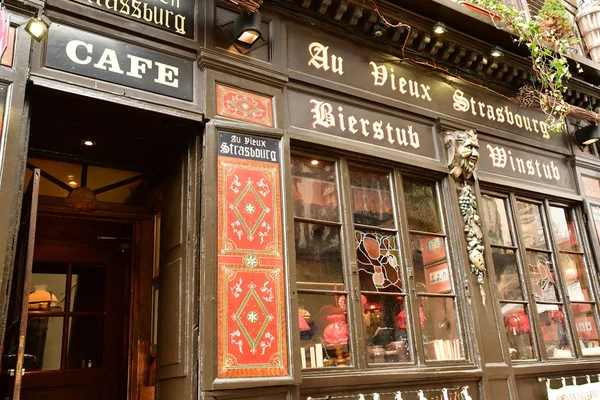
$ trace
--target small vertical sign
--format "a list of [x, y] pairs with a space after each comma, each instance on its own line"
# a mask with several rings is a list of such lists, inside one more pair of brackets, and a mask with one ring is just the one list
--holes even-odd
[[218, 336], [218, 378], [272, 377], [288, 375], [287, 358], [286, 304], [284, 266], [282, 243], [282, 222], [280, 180], [280, 157], [279, 140], [249, 135], [219, 132], [218, 179]]

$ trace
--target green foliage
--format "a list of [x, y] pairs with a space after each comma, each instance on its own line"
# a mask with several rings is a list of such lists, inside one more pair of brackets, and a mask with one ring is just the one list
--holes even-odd
[[548, 18], [554, 16], [560, 18], [561, 22], [566, 23], [564, 24], [571, 25], [567, 15], [566, 9], [564, 5], [561, 1], [557, 0], [546, 0], [543, 6], [540, 10], [538, 14], [541, 18]]
[[[543, 9], [544, 11], [528, 20], [524, 13], [514, 8], [512, 4], [506, 5], [500, 0], [468, 0], [468, 2], [484, 9], [491, 13], [492, 21], [499, 29], [506, 28], [517, 37], [514, 41], [525, 45], [529, 50], [532, 63], [532, 70], [539, 84], [537, 88], [542, 94], [540, 101], [542, 110], [548, 117], [547, 121], [549, 133], [560, 133], [564, 130], [566, 117], [569, 111], [569, 105], [563, 100], [563, 94], [566, 90], [566, 82], [571, 76], [566, 56], [568, 52], [578, 41], [572, 36], [561, 38], [554, 38], [552, 43], [546, 42], [542, 26], [554, 15], [567, 18], [566, 11], [563, 5], [557, 0], [546, 0]], [[494, 20], [494, 16], [500, 19], [500, 23]]]

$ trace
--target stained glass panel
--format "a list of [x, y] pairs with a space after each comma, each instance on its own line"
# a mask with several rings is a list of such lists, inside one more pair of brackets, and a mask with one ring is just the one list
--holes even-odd
[[390, 234], [373, 231], [355, 230], [355, 243], [359, 276], [361, 284], [361, 290], [366, 291], [391, 292], [403, 292], [402, 281], [401, 268], [399, 264], [400, 255], [398, 242], [396, 234]]

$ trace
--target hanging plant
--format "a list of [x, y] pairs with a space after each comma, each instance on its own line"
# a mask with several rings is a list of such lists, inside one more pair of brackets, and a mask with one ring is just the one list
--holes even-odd
[[538, 90], [530, 93], [539, 94], [538, 104], [540, 108], [547, 116], [548, 133], [561, 133], [565, 127], [565, 120], [570, 111], [569, 104], [564, 101], [563, 94], [566, 90], [566, 81], [572, 76], [570, 72], [567, 57], [568, 52], [578, 41], [574, 36], [563, 4], [557, 0], [547, 0], [539, 14], [528, 19], [523, 11], [515, 9], [512, 4], [506, 5], [500, 0], [470, 0], [466, 2], [482, 7], [498, 18], [499, 22], [492, 18], [494, 25], [499, 28], [504, 27], [518, 37], [514, 41], [523, 44], [529, 49], [532, 65], [532, 69], [535, 79], [539, 84]]

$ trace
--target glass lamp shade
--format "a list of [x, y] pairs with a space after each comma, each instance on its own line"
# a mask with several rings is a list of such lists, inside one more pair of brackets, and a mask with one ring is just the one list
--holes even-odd
[[323, 336], [323, 340], [325, 344], [344, 344], [348, 342], [348, 326], [346, 322], [346, 318], [344, 314], [334, 314], [327, 317], [328, 324], [324, 331]]
[[299, 309], [298, 313], [299, 321], [299, 328], [301, 332], [304, 331], [308, 331], [312, 329], [310, 327], [303, 316], [301, 311]]

